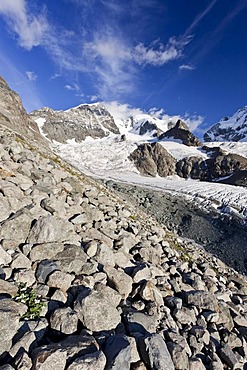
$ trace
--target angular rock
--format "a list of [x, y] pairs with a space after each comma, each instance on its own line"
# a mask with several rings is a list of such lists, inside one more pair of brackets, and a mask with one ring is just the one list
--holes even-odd
[[74, 279], [74, 275], [68, 274], [62, 272], [57, 270], [50, 273], [47, 279], [47, 286], [51, 287], [52, 288], [58, 288], [65, 292], [70, 288], [71, 284]]
[[185, 294], [185, 298], [188, 305], [193, 305], [201, 309], [215, 311], [219, 310], [218, 309], [218, 303], [216, 298], [211, 294], [207, 292], [197, 290], [199, 291], [194, 291], [186, 292]]
[[167, 345], [168, 350], [171, 355], [172, 360], [176, 369], [177, 370], [186, 370], [190, 367], [189, 366], [188, 356], [184, 348], [182, 347], [178, 344], [170, 342], [168, 342]]
[[189, 359], [189, 368], [187, 369], [192, 370], [206, 370], [206, 367], [205, 367], [200, 359], [201, 358], [193, 357]]
[[9, 282], [4, 280], [0, 279], [0, 294], [7, 294], [13, 297], [18, 291], [18, 290], [17, 286], [12, 283]]
[[49, 275], [53, 272], [59, 269], [58, 268], [57, 264], [54, 261], [50, 260], [44, 260], [38, 264], [36, 271], [36, 277], [39, 282], [45, 284]]
[[109, 285], [120, 293], [124, 299], [128, 297], [132, 290], [132, 278], [123, 271], [122, 270], [118, 270], [109, 266], [105, 266], [103, 271], [107, 274], [108, 278]]
[[44, 347], [37, 348], [32, 354], [33, 370], [47, 370], [49, 369], [64, 370], [65, 368], [67, 356], [67, 352], [65, 348], [49, 348], [44, 346]]
[[135, 333], [140, 333], [144, 335], [148, 332], [148, 333], [152, 333], [156, 332], [156, 328], [158, 325], [158, 317], [155, 315], [148, 315], [141, 312], [136, 311], [132, 310], [129, 310], [125, 312], [124, 316], [127, 327], [130, 334]]
[[0, 265], [8, 265], [12, 260], [12, 258], [9, 253], [8, 253], [3, 249], [1, 245], [0, 246]]
[[27, 332], [12, 346], [9, 352], [9, 353], [13, 358], [18, 354], [20, 355], [24, 353], [25, 352], [29, 353], [34, 347], [37, 347], [36, 341], [36, 337], [34, 332]]
[[130, 368], [131, 356], [131, 346], [129, 341], [126, 335], [122, 334], [117, 334], [109, 337], [106, 343], [105, 352], [107, 359], [107, 363], [106, 370], [108, 369], [117, 370], [128, 369]]
[[77, 331], [78, 319], [76, 312], [74, 311], [69, 307], [64, 307], [66, 308], [60, 308], [56, 310], [51, 314], [50, 321], [50, 327], [58, 332], [59, 332], [69, 335], [67, 334], [72, 334], [76, 332]]
[[97, 369], [98, 370], [103, 370], [107, 368], [105, 368], [106, 362], [106, 358], [103, 352], [101, 351], [97, 351], [92, 353], [81, 356], [75, 359], [72, 364], [68, 367], [68, 370], [93, 370]]
[[75, 311], [77, 312], [79, 320], [83, 323], [88, 330], [95, 331], [110, 330], [115, 328], [121, 322], [121, 317], [118, 311], [114, 305], [100, 292], [93, 291], [90, 295], [81, 299], [78, 296], [75, 306]]
[[102, 243], [97, 246], [97, 252], [95, 256], [96, 261], [102, 265], [104, 266], [106, 265], [113, 266], [114, 268], [115, 263], [114, 254], [111, 248], [106, 245], [107, 244]]
[[71, 236], [74, 232], [73, 225], [69, 222], [51, 215], [40, 217], [31, 229], [27, 241], [30, 243], [34, 244], [51, 243], [56, 242], [69, 241]]
[[94, 288], [97, 292], [101, 292], [107, 300], [112, 303], [113, 306], [117, 307], [119, 304], [122, 298], [120, 294], [115, 290], [107, 286], [102, 283], [95, 283]]
[[144, 284], [140, 292], [140, 295], [144, 300], [149, 301], [155, 302], [158, 307], [163, 306], [164, 304], [162, 295], [160, 291], [156, 287], [152, 281], [150, 280]]
[[27, 308], [24, 304], [16, 302], [10, 299], [2, 299], [0, 302], [0, 355], [7, 351], [11, 348], [12, 339], [17, 332], [19, 326], [19, 321], [20, 317], [26, 313]]
[[26, 352], [21, 352], [23, 353], [18, 354], [14, 360], [14, 364], [17, 370], [18, 369], [24, 370], [28, 370], [32, 369], [32, 361], [31, 359]]
[[147, 336], [140, 340], [140, 348], [141, 354], [145, 362], [151, 369], [156, 370], [175, 370], [175, 368], [170, 354], [168, 350], [165, 342], [162, 337], [158, 334], [153, 334], [148, 336]]
[[4, 239], [7, 241], [12, 241], [16, 247], [17, 246], [21, 244], [25, 242], [28, 236], [31, 225], [32, 220], [27, 214], [23, 213], [18, 214], [18, 212], [14, 218], [14, 216], [3, 223], [0, 229], [0, 240]]
[[225, 364], [231, 368], [229, 369], [234, 369], [236, 365], [237, 365], [239, 361], [238, 360], [234, 353], [228, 345], [224, 345], [219, 351], [219, 355]]
[[40, 244], [33, 247], [32, 248], [30, 252], [29, 257], [31, 260], [32, 261], [40, 261], [46, 259], [53, 259], [58, 253], [63, 251], [64, 247], [64, 244], [62, 243], [47, 243], [43, 244]]
[[71, 273], [80, 274], [84, 264], [86, 263], [88, 258], [87, 254], [83, 251], [81, 247], [76, 245], [70, 244], [66, 244], [63, 250], [57, 254], [56, 255], [54, 259], [56, 260], [57, 266], [58, 264], [60, 270], [66, 273]]
[[182, 324], [195, 324], [196, 322], [196, 317], [195, 313], [193, 309], [185, 308], [187, 307], [182, 307], [182, 308], [178, 310], [174, 310], [173, 315], [177, 321], [178, 321]]
[[13, 260], [11, 264], [12, 269], [31, 269], [31, 261], [22, 253], [18, 253], [18, 254]]

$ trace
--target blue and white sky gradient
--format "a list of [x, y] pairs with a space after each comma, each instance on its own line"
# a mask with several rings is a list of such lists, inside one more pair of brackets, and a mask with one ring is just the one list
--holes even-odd
[[98, 101], [115, 101], [148, 111], [153, 107], [162, 108], [168, 114], [195, 117], [196, 122], [202, 122], [197, 116], [203, 117], [202, 129], [208, 127], [226, 115], [231, 115], [238, 109], [247, 104], [247, 30], [246, 26], [247, 12], [247, 0], [52, 0], [0, 0], [0, 73], [15, 91], [19, 93], [28, 112], [46, 105], [54, 109], [65, 109], [82, 103]]

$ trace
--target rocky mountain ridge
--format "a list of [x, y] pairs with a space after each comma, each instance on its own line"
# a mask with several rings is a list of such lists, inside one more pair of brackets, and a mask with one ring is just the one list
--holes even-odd
[[44, 133], [50, 140], [54, 140], [61, 143], [74, 139], [76, 142], [80, 142], [88, 137], [97, 138], [101, 138], [109, 135], [109, 133], [119, 134], [119, 130], [115, 123], [113, 118], [110, 114], [104, 107], [97, 104], [91, 105], [84, 104], [74, 108], [69, 109], [66, 111], [55, 111], [50, 108], [43, 108], [33, 112], [29, 115], [33, 120], [37, 120], [40, 125]]
[[206, 142], [215, 141], [247, 141], [247, 106], [240, 109], [231, 117], [226, 117], [222, 118], [219, 122], [212, 126], [204, 135], [204, 139]]
[[30, 137], [15, 131], [15, 116], [9, 112], [8, 118], [0, 121], [0, 189], [0, 370], [46, 370], [50, 369], [65, 370], [113, 370], [202, 370], [245, 369], [247, 362], [246, 328], [247, 324], [247, 299], [246, 278], [228, 267], [218, 259], [210, 255], [193, 242], [180, 239], [143, 212], [96, 181], [85, 176], [53, 153], [48, 147], [44, 149], [31, 141]]

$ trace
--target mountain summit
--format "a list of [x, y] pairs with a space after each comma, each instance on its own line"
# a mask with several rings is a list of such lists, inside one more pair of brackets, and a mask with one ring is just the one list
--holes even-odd
[[226, 117], [222, 118], [219, 122], [212, 126], [204, 135], [204, 139], [206, 142], [215, 141], [233, 141], [235, 142], [240, 141], [244, 142], [247, 141], [247, 106], [240, 109], [231, 117]]

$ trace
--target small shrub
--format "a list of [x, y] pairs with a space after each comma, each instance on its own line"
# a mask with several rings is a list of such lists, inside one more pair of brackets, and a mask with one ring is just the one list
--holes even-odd
[[31, 288], [26, 286], [26, 284], [20, 283], [18, 291], [14, 298], [15, 301], [20, 302], [25, 304], [28, 308], [27, 312], [22, 316], [22, 319], [35, 319], [39, 317], [40, 317], [41, 312], [44, 305], [40, 298], [36, 295], [35, 291]]

